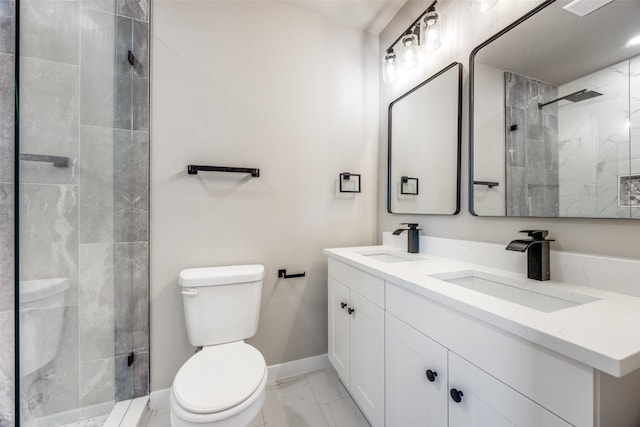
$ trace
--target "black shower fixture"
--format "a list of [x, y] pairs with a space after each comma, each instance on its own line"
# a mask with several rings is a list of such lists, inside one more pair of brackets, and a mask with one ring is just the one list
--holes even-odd
[[545, 103], [538, 103], [538, 109], [541, 109], [546, 106], [560, 101], [565, 100], [572, 102], [578, 102], [602, 95], [603, 94], [592, 90], [583, 89], [578, 91], [577, 91], [567, 95]]

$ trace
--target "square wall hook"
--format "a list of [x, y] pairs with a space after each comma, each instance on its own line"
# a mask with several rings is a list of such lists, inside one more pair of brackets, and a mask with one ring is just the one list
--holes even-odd
[[[340, 173], [339, 180], [339, 191], [342, 193], [361, 193], [361, 174], [353, 174], [349, 172], [344, 172]], [[348, 190], [344, 188], [344, 182], [350, 182], [352, 177], [357, 177], [357, 183], [354, 187], [355, 189]]]

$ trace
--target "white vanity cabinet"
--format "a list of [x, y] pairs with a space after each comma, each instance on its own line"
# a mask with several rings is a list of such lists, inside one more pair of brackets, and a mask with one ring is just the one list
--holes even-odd
[[351, 395], [374, 427], [472, 427], [640, 427], [640, 368], [618, 379], [544, 346], [544, 336], [533, 331], [526, 338], [491, 324], [491, 309], [472, 314], [456, 309], [455, 300], [440, 299], [439, 293], [433, 293], [433, 298], [419, 294], [412, 284], [387, 273], [380, 277], [330, 257], [329, 262], [329, 358]]
[[386, 426], [447, 426], [448, 371], [447, 366], [447, 349], [388, 313], [385, 318], [386, 338], [385, 346], [386, 356], [385, 364], [386, 378]]
[[[571, 427], [571, 425], [485, 372], [465, 360], [453, 352], [448, 352], [449, 381], [449, 401], [448, 406], [449, 414], [448, 427], [484, 426], [499, 427]], [[451, 389], [459, 396], [459, 402], [453, 399]]]
[[[389, 317], [396, 317], [448, 350], [448, 377], [447, 394], [449, 418], [448, 426], [465, 426], [478, 425], [527, 427], [532, 426], [568, 426], [593, 427], [594, 400], [593, 396], [594, 384], [593, 370], [560, 355], [554, 354], [523, 340], [415, 294], [399, 286], [387, 285], [386, 304]], [[452, 388], [461, 391], [464, 395], [459, 403], [453, 401], [450, 393]], [[546, 424], [535, 424], [540, 419], [554, 420]]]
[[329, 358], [344, 384], [373, 427], [384, 427], [384, 281], [380, 279], [344, 264], [330, 260], [329, 265], [328, 294], [329, 336]]
[[[499, 427], [503, 426], [534, 427], [570, 427], [570, 425], [462, 358], [395, 317], [387, 313], [386, 318], [386, 425], [390, 427], [397, 426], [410, 427], [414, 426], [455, 427], [484, 426]], [[452, 390], [458, 401], [453, 399]]]

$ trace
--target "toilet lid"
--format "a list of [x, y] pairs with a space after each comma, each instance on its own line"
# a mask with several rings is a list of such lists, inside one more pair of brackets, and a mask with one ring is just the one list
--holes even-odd
[[177, 402], [182, 408], [195, 413], [212, 413], [226, 410], [237, 405], [247, 399], [257, 389], [266, 373], [266, 363], [261, 353], [253, 347], [243, 342], [235, 342], [227, 344], [205, 347], [189, 359], [180, 369], [175, 377], [172, 389]]

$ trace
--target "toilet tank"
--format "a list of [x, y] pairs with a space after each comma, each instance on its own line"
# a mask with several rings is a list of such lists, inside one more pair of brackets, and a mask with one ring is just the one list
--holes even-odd
[[182, 291], [187, 331], [190, 343], [195, 346], [207, 346], [242, 340], [254, 336], [258, 326], [264, 270], [263, 265], [240, 265], [230, 266], [184, 269], [180, 272], [179, 281]]

